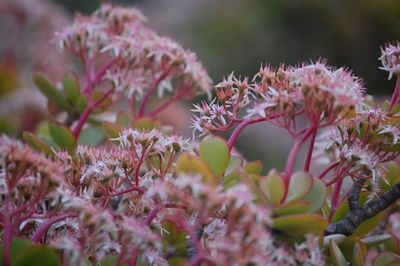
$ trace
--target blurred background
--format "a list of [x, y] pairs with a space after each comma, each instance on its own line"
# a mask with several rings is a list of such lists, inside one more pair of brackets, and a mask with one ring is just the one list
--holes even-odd
[[[35, 6], [34, 1], [25, 0], [45, 25], [43, 32], [48, 33], [70, 19], [75, 12], [90, 13], [103, 2], [109, 2], [133, 5], [141, 9], [148, 18], [149, 22], [160, 34], [170, 36], [196, 53], [216, 84], [234, 69], [236, 75], [248, 76], [252, 77], [262, 63], [269, 63], [277, 67], [280, 63], [293, 64], [324, 58], [328, 59], [328, 64], [340, 67], [345, 66], [353, 70], [355, 74], [363, 78], [369, 93], [381, 97], [388, 96], [395, 84], [395, 80], [387, 80], [387, 73], [378, 69], [379, 65], [380, 47], [387, 42], [397, 40], [400, 35], [400, 1], [394, 0], [230, 0], [140, 0], [135, 1], [61, 0], [47, 1], [58, 5], [58, 20], [53, 10], [50, 15], [41, 7]], [[5, 19], [3, 15], [0, 21], [0, 37], [2, 41], [0, 48], [1, 62], [0, 80], [1, 86], [0, 97], [5, 97], [10, 89], [24, 82], [10, 74], [17, 68], [24, 68], [26, 74], [31, 69], [51, 69], [54, 73], [60, 65], [54, 66], [49, 63], [25, 65], [27, 61], [19, 54], [30, 40], [14, 38], [22, 49], [15, 54], [18, 59], [14, 62], [9, 58], [10, 53], [7, 49], [18, 47], [10, 41], [13, 23], [18, 24], [18, 20]], [[239, 140], [238, 148], [246, 154], [249, 159], [261, 158], [271, 164], [280, 164], [287, 153], [280, 154], [277, 150], [283, 145], [287, 146], [291, 144], [279, 130], [263, 126], [257, 126], [247, 129]], [[2, 117], [0, 121], [0, 129], [14, 135], [21, 130], [21, 123]], [[18, 103], [9, 99], [1, 101], [0, 111], [7, 112]], [[54, 47], [46, 43], [42, 45], [49, 55]], [[266, 145], [250, 145], [249, 137], [252, 143], [270, 143]], [[28, 111], [28, 121], [32, 120], [32, 109]], [[31, 38], [36, 38], [30, 29], [24, 31], [32, 34]], [[26, 100], [30, 101], [29, 97], [19, 105], [25, 106]], [[33, 23], [32, 29], [39, 24]], [[11, 61], [14, 67], [5, 67], [10, 65]]]

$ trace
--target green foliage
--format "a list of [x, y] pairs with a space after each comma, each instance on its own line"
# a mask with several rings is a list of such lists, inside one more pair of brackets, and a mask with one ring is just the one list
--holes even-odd
[[105, 138], [105, 136], [102, 128], [98, 127], [89, 127], [81, 131], [78, 140], [78, 144], [82, 145], [93, 146], [98, 145], [104, 142]]
[[224, 172], [228, 166], [230, 159], [230, 154], [228, 146], [225, 140], [219, 137], [213, 137], [208, 137], [203, 140], [200, 145], [199, 150], [200, 157], [207, 165], [215, 177], [219, 177], [223, 175]]
[[266, 196], [270, 203], [271, 203], [275, 206], [279, 206], [284, 196], [285, 190], [285, 186], [284, 182], [282, 178], [276, 170], [271, 170], [263, 183], [261, 187]]
[[295, 172], [291, 177], [289, 186], [288, 190], [288, 194], [286, 199], [285, 202], [288, 203], [297, 201], [305, 197], [306, 196], [308, 192], [310, 192], [313, 186], [313, 179], [311, 175], [307, 173], [303, 172]]
[[49, 101], [62, 110], [64, 110], [70, 113], [72, 112], [72, 108], [71, 106], [66, 99], [62, 94], [56, 87], [56, 86], [49, 81], [44, 75], [40, 73], [37, 73], [33, 75], [33, 80], [38, 89], [47, 97]]
[[332, 261], [333, 265], [340, 266], [347, 266], [348, 264], [343, 254], [337, 245], [335, 241], [331, 240], [330, 240], [329, 244], [329, 248], [330, 254]]
[[215, 178], [207, 166], [206, 163], [196, 156], [188, 153], [182, 153], [178, 158], [176, 164], [176, 170], [177, 174], [183, 173], [190, 174], [200, 174], [202, 177], [203, 181], [214, 186], [218, 184]]
[[47, 144], [42, 141], [36, 136], [33, 134], [29, 132], [24, 132], [23, 134], [23, 138], [27, 144], [28, 144], [35, 149], [42, 152], [48, 156], [50, 157], [54, 157], [55, 153], [54, 152]]
[[318, 234], [322, 233], [328, 224], [326, 220], [320, 215], [314, 214], [296, 214], [292, 215], [288, 215], [277, 217], [272, 220], [272, 228], [282, 231], [291, 236], [302, 236], [309, 233], [313, 233]]
[[44, 266], [42, 265], [51, 266], [55, 266], [59, 265], [57, 256], [54, 250], [46, 246], [33, 245], [25, 249], [16, 257], [15, 258], [15, 266], [24, 266], [28, 265], [33, 266]]
[[74, 138], [74, 137], [69, 129], [63, 125], [55, 122], [52, 122], [48, 124], [49, 132], [53, 140], [58, 146], [58, 147], [71, 153], [73, 152], [76, 146], [76, 142]]

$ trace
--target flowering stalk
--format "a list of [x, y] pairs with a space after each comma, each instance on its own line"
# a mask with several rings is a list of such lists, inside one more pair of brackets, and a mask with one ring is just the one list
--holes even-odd
[[249, 125], [265, 121], [266, 121], [270, 118], [264, 117], [260, 117], [258, 118], [246, 119], [239, 124], [235, 129], [231, 135], [227, 143], [230, 150], [232, 150], [233, 147], [236, 140], [243, 129]]
[[151, 96], [157, 88], [162, 81], [168, 76], [171, 71], [173, 67], [172, 65], [163, 71], [163, 72], [158, 78], [154, 80], [152, 87], [147, 91], [141, 102], [137, 116], [137, 118], [141, 118], [144, 114], [146, 106]]
[[95, 101], [94, 102], [91, 98], [88, 104], [84, 111], [81, 115], [72, 133], [75, 139], [79, 139], [78, 138], [83, 127], [92, 112], [95, 108], [99, 107], [101, 103], [110, 97], [114, 91], [113, 87], [107, 91], [99, 98]]
[[77, 215], [69, 214], [63, 214], [56, 216], [52, 217], [46, 221], [40, 226], [39, 227], [33, 235], [31, 240], [34, 242], [39, 243], [43, 237], [47, 232], [51, 226], [55, 223], [63, 220], [69, 217], [74, 217]]

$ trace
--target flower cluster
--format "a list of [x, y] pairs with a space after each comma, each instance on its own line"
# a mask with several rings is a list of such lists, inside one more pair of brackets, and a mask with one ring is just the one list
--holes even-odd
[[[317, 146], [318, 152], [315, 153], [315, 157], [321, 158], [326, 151], [329, 156], [328, 162], [333, 163], [340, 162], [337, 172], [347, 175], [350, 171], [352, 178], [370, 176], [374, 182], [379, 178], [384, 178], [384, 167], [383, 163], [394, 160], [398, 155], [399, 139], [400, 130], [398, 122], [389, 116], [377, 106], [370, 106], [364, 105], [362, 109], [353, 118], [349, 118], [340, 122], [337, 126], [326, 130], [321, 133], [317, 140]], [[341, 178], [338, 174], [335, 178]]]
[[389, 79], [391, 79], [394, 73], [397, 77], [400, 73], [400, 42], [395, 42], [397, 43], [390, 43], [386, 45], [387, 46], [381, 48], [381, 57], [378, 59], [381, 60], [382, 65], [383, 66], [379, 68], [381, 69], [389, 72]]
[[[1, 135], [0, 140], [0, 198], [1, 206], [0, 208], [1, 220], [4, 226], [12, 224], [29, 235], [35, 224], [40, 224], [59, 207], [57, 201], [56, 190], [63, 179], [62, 167], [48, 159], [42, 154], [34, 151], [28, 146]], [[44, 204], [43, 199], [46, 198], [48, 202]]]
[[[316, 63], [306, 64], [296, 67], [291, 66], [287, 67], [281, 66], [276, 70], [269, 66], [261, 67], [250, 83], [247, 78], [242, 80], [231, 75], [215, 87], [217, 99], [209, 104], [204, 103], [195, 106], [194, 112], [198, 113], [197, 117], [193, 119], [193, 127], [201, 133], [225, 130], [235, 124], [247, 119], [263, 121], [268, 120], [290, 130], [296, 116], [304, 114], [308, 117], [310, 124], [317, 127], [321, 127], [332, 124], [346, 116], [349, 111], [359, 107], [363, 100], [364, 89], [360, 79], [344, 68], [335, 69], [318, 60]], [[247, 114], [243, 116], [239, 113], [243, 108]]]
[[171, 92], [174, 83], [175, 91], [175, 97], [191, 97], [198, 93], [209, 92], [211, 85], [211, 81], [204, 68], [198, 61], [194, 53], [184, 49], [178, 44], [169, 38], [160, 36], [144, 24], [145, 18], [140, 11], [134, 8], [128, 8], [104, 4], [90, 16], [77, 15], [73, 24], [56, 33], [60, 48], [67, 48], [79, 57], [87, 66], [92, 67], [98, 57], [106, 57], [109, 62], [102, 71], [101, 75], [95, 78], [95, 82], [110, 81], [117, 91], [123, 91], [130, 97], [138, 100], [143, 98], [149, 92], [158, 91], [158, 95], [162, 96], [166, 90]]

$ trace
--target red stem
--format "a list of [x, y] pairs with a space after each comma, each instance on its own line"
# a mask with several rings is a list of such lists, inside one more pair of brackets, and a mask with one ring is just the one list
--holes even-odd
[[335, 168], [340, 164], [340, 162], [337, 162], [333, 163], [322, 172], [318, 177], [318, 179], [323, 179], [325, 175]]
[[47, 232], [50, 227], [55, 223], [64, 219], [68, 217], [73, 217], [77, 215], [67, 214], [62, 214], [64, 215], [55, 216], [47, 220], [47, 221], [40, 225], [32, 237], [32, 241], [39, 243], [42, 238]]
[[285, 171], [283, 179], [285, 184], [285, 193], [281, 201], [282, 204], [285, 201], [287, 194], [289, 186], [290, 180], [294, 166], [297, 155], [301, 147], [313, 131], [313, 127], [310, 127], [305, 131], [303, 136], [302, 139], [295, 138], [293, 146], [288, 156], [287, 162], [286, 164]]
[[5, 266], [9, 266], [10, 264], [10, 256], [12, 240], [12, 228], [11, 217], [8, 215], [7, 214], [4, 218], [3, 233], [3, 243], [4, 247], [3, 254], [3, 265]]
[[388, 107], [388, 112], [390, 112], [394, 105], [398, 102], [400, 95], [400, 77], [397, 77], [397, 81], [396, 84], [392, 97], [389, 108]]
[[180, 204], [168, 203], [163, 203], [152, 210], [148, 215], [144, 221], [145, 226], [146, 225], [149, 225], [151, 222], [163, 208], [171, 208], [186, 209], [186, 206]]
[[150, 98], [153, 93], [157, 88], [161, 81], [166, 78], [172, 69], [172, 66], [169, 66], [160, 77], [155, 80], [153, 85], [146, 93], [140, 105], [138, 113], [138, 118], [139, 118], [143, 117], [145, 109], [146, 106]]
[[91, 99], [84, 111], [81, 115], [74, 130], [73, 131], [73, 135], [76, 140], [77, 140], [83, 127], [90, 115], [94, 108], [98, 107], [103, 101], [113, 93], [114, 89], [112, 88], [106, 92], [98, 99], [94, 102], [91, 102]]
[[149, 113], [147, 116], [152, 117], [153, 117], [165, 109], [170, 105], [176, 101], [180, 99], [186, 94], [190, 93], [191, 92], [187, 90], [182, 90], [181, 92], [175, 95], [166, 101], [161, 105]]
[[122, 195], [126, 193], [132, 192], [135, 191], [142, 193], [146, 192], [141, 188], [139, 187], [134, 187], [129, 189], [127, 189], [110, 195], [110, 197], [112, 197]]
[[332, 197], [331, 208], [329, 216], [329, 223], [332, 219], [338, 204], [340, 196], [340, 193], [342, 185], [344, 178], [342, 177], [340, 177], [335, 184], [335, 185]]
[[228, 146], [231, 151], [233, 147], [236, 140], [243, 129], [247, 126], [251, 124], [254, 124], [259, 122], [266, 121], [270, 118], [267, 117], [259, 117], [257, 118], [247, 119], [241, 122], [235, 129], [230, 137], [228, 141]]
[[312, 133], [312, 137], [311, 138], [309, 147], [305, 164], [304, 169], [304, 171], [309, 172], [312, 158], [313, 151], [318, 128], [316, 127], [315, 127]]

